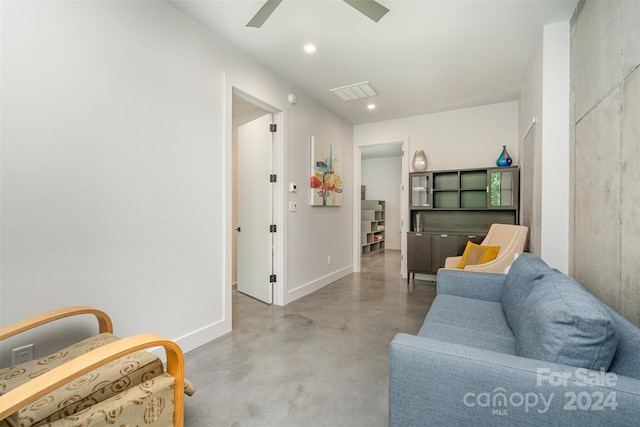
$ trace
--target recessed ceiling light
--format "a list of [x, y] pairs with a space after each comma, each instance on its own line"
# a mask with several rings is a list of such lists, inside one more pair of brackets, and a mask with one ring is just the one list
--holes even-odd
[[368, 104], [367, 107], [369, 110], [374, 110], [376, 107], [376, 105], [374, 104]]
[[309, 54], [311, 54], [315, 52], [316, 50], [316, 46], [310, 43], [304, 46], [304, 50]]

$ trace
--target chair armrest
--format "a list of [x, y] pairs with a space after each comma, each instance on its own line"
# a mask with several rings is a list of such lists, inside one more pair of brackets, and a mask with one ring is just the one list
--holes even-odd
[[451, 269], [457, 269], [461, 261], [462, 257], [463, 256], [457, 256], [453, 257], [448, 257], [445, 259], [445, 263], [444, 268]]
[[466, 271], [487, 272], [500, 274], [504, 274], [504, 270], [514, 262], [514, 253], [508, 253], [501, 257], [500, 256], [493, 260], [482, 264], [471, 265], [465, 266], [464, 270]]
[[499, 426], [532, 425], [604, 425], [627, 426], [636, 425], [640, 411], [640, 380], [610, 373], [606, 380], [600, 372], [494, 352], [407, 334], [398, 334], [391, 343], [390, 356], [389, 401], [389, 427], [421, 427], [425, 425], [471, 425]]
[[4, 327], [0, 329], [0, 340], [3, 340], [39, 326], [64, 318], [78, 315], [93, 314], [97, 319], [100, 333], [108, 332], [113, 333], [112, 321], [108, 315], [102, 311], [90, 307], [82, 306], [73, 306], [54, 310], [37, 315]]
[[181, 349], [177, 344], [154, 334], [141, 334], [116, 341], [95, 349], [43, 374], [32, 379], [26, 383], [0, 396], [0, 420], [5, 418], [61, 386], [89, 372], [98, 367], [131, 353], [148, 348], [161, 346], [165, 348], [167, 361], [167, 372], [175, 378], [174, 393], [174, 426], [182, 427], [184, 422], [184, 357]]
[[503, 289], [506, 275], [489, 273], [473, 272], [457, 269], [453, 270], [443, 269], [439, 269], [436, 277], [437, 295], [445, 294], [497, 302], [501, 302]]

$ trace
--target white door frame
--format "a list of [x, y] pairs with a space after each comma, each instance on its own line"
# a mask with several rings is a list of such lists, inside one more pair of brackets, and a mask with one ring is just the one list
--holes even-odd
[[402, 137], [400, 138], [390, 138], [362, 145], [354, 146], [353, 166], [354, 170], [353, 205], [353, 267], [354, 272], [360, 272], [361, 268], [361, 233], [360, 229], [361, 213], [361, 185], [362, 164], [361, 159], [363, 147], [367, 147], [386, 144], [402, 144], [402, 185], [403, 189], [401, 199], [400, 216], [402, 220], [401, 235], [401, 266], [400, 273], [402, 278], [407, 278], [407, 265], [406, 260], [407, 246], [406, 233], [409, 222], [408, 213], [408, 202], [409, 146], [409, 137]]
[[224, 279], [224, 311], [222, 320], [226, 325], [226, 330], [231, 331], [232, 325], [232, 295], [233, 269], [232, 264], [233, 254], [232, 249], [233, 217], [232, 205], [233, 187], [233, 147], [232, 100], [234, 94], [255, 105], [273, 114], [278, 130], [275, 135], [274, 163], [273, 168], [275, 173], [279, 178], [275, 184], [273, 201], [274, 219], [280, 232], [276, 233], [274, 241], [274, 272], [278, 279], [273, 288], [273, 304], [282, 305], [284, 298], [284, 229], [284, 212], [282, 207], [283, 199], [284, 139], [283, 111], [269, 103], [253, 95], [236, 82], [226, 73], [223, 78], [224, 84], [224, 101], [222, 109], [224, 126], [223, 127], [223, 153], [224, 199], [221, 205], [223, 222], [222, 227], [225, 258], [223, 275]]

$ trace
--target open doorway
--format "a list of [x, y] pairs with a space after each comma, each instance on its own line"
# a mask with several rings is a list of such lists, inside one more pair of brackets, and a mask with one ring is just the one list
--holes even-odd
[[276, 223], [274, 212], [276, 194], [274, 184], [269, 178], [275, 174], [275, 130], [272, 126], [275, 122], [275, 111], [269, 107], [240, 91], [234, 89], [232, 97], [232, 168], [233, 172], [232, 217], [232, 285], [237, 291], [268, 304], [273, 303], [273, 283], [275, 259], [275, 240], [269, 226]]
[[407, 167], [404, 155], [405, 140], [394, 142], [389, 142], [359, 147], [357, 162], [359, 177], [358, 202], [354, 203], [356, 210], [357, 247], [358, 251], [354, 270], [359, 271], [362, 260], [373, 255], [379, 256], [392, 251], [398, 251], [401, 262], [400, 275], [404, 277], [406, 273], [406, 237], [404, 233], [404, 227], [406, 212], [406, 192], [404, 191], [407, 172]]

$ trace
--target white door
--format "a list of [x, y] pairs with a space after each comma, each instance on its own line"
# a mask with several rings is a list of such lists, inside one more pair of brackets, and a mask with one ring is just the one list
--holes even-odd
[[272, 113], [259, 118], [239, 127], [237, 135], [238, 146], [237, 161], [238, 168], [237, 193], [237, 289], [241, 292], [269, 304], [273, 301], [272, 286], [270, 276], [272, 272], [272, 234], [269, 229], [272, 222], [272, 185], [269, 178], [272, 173], [272, 134], [269, 129], [272, 119]]

